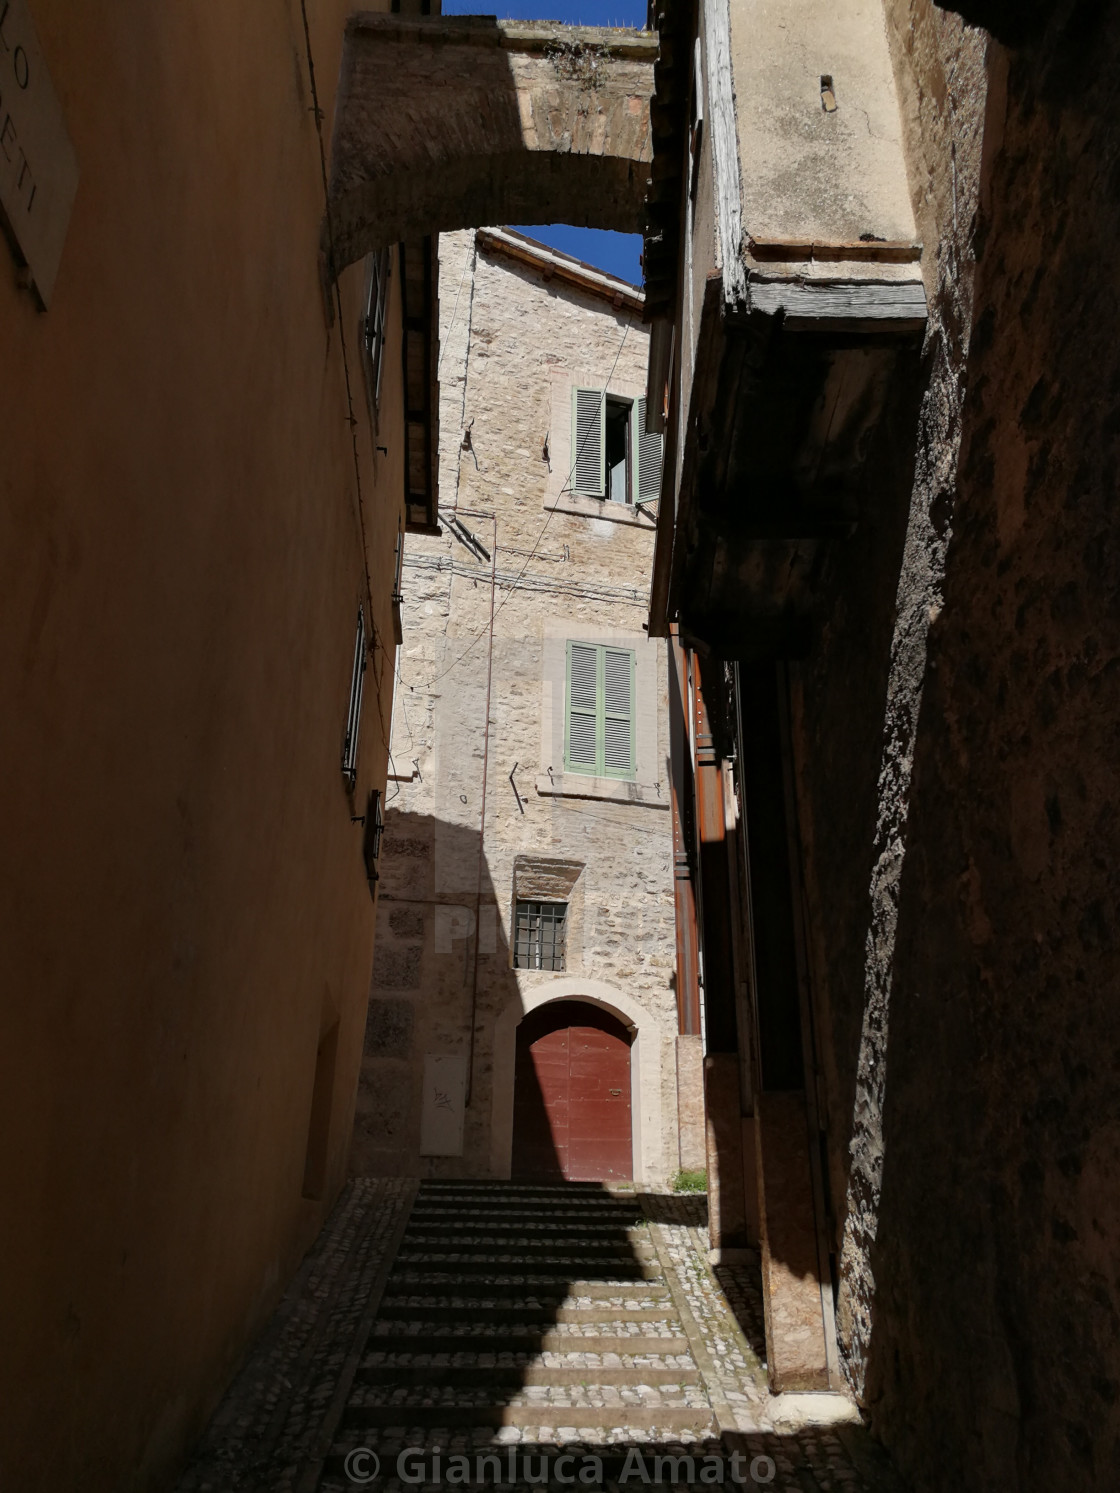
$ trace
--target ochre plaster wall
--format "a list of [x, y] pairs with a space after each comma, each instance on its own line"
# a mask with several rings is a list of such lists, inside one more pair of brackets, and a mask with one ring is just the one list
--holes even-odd
[[815, 942], [814, 984], [828, 1092], [832, 1183], [842, 1268], [838, 1325], [848, 1366], [873, 1422], [918, 1491], [1113, 1487], [1120, 1441], [1116, 1369], [1120, 1324], [1120, 1113], [1115, 1076], [1118, 1029], [1115, 840], [1120, 649], [1114, 516], [1120, 384], [1115, 328], [1120, 142], [1113, 99], [1120, 38], [1114, 7], [1088, 18], [1063, 5], [1043, 39], [1011, 54], [924, 0], [899, 0], [886, 6], [932, 319], [921, 365], [898, 388], [860, 533], [834, 560], [819, 648], [793, 680], [800, 796]]
[[[375, 921], [339, 764], [358, 608], [365, 585], [339, 329], [326, 326], [317, 261], [323, 190], [299, 4], [33, 0], [34, 15], [82, 172], [51, 309], [40, 315], [17, 283], [6, 249], [0, 267], [0, 541], [1, 815], [0, 1122], [4, 1206], [0, 1223], [0, 1479], [6, 1487], [160, 1488], [319, 1226], [344, 1174]], [[363, 272], [355, 267], [342, 284], [377, 629], [391, 640], [389, 589], [401, 491], [399, 313], [394, 295], [379, 463], [375, 471], [355, 339]], [[325, 1197], [300, 1196], [318, 1038], [337, 1020], [339, 1040]], [[379, 650], [368, 671], [356, 807], [385, 772], [391, 665]], [[313, 5], [311, 35], [328, 140], [346, 4]]]

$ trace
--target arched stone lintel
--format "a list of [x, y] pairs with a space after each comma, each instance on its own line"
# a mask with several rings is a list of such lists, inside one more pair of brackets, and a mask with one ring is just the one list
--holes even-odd
[[649, 112], [657, 38], [654, 34], [610, 28], [567, 27], [557, 23], [499, 23], [491, 19], [357, 15], [347, 25], [331, 152], [329, 221], [324, 221], [321, 249], [335, 275], [370, 250], [433, 232], [497, 223], [563, 222], [633, 232], [642, 231], [652, 149]]
[[578, 1000], [602, 1008], [623, 1022], [634, 1034], [631, 1049], [631, 1116], [633, 1144], [633, 1175], [635, 1182], [655, 1180], [661, 1173], [662, 1032], [655, 1014], [621, 989], [602, 981], [572, 976], [551, 980], [520, 992], [509, 1000], [494, 1022], [493, 1043], [490, 1171], [494, 1177], [508, 1178], [511, 1172], [517, 1027], [528, 1013], [559, 1000]]

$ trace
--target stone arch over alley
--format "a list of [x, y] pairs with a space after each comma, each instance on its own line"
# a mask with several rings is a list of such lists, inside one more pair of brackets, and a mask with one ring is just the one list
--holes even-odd
[[323, 230], [326, 259], [335, 273], [373, 250], [404, 239], [483, 223], [564, 221], [583, 226], [641, 232], [652, 151], [649, 107], [658, 42], [654, 33], [524, 22], [500, 22], [487, 17], [422, 18], [362, 13], [351, 17], [346, 28], [330, 169], [330, 214]]

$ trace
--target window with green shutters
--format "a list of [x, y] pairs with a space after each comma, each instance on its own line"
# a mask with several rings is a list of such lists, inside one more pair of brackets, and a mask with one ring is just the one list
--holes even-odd
[[636, 475], [635, 485], [638, 503], [656, 502], [659, 496], [662, 452], [662, 437], [659, 433], [646, 431], [646, 399], [643, 395], [636, 403], [637, 442]]
[[578, 387], [573, 388], [571, 490], [584, 495], [629, 504], [655, 502], [659, 493], [662, 440], [661, 434], [645, 432], [646, 399], [631, 401], [609, 396], [602, 390]]
[[633, 778], [635, 769], [634, 730], [634, 682], [635, 656], [632, 650], [570, 641], [567, 645], [567, 666], [565, 728], [565, 771], [606, 777]]
[[573, 490], [589, 496], [603, 497], [605, 489], [605, 392], [597, 389], [575, 388], [573, 392], [573, 422], [571, 483]]

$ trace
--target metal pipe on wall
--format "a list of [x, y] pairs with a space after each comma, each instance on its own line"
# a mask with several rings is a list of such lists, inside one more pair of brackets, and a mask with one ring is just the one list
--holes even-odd
[[497, 529], [496, 514], [476, 510], [456, 509], [457, 514], [491, 521], [492, 527], [490, 606], [489, 611], [482, 780], [476, 884], [474, 940], [472, 968], [468, 1058], [464, 1104], [470, 1106], [473, 1088], [473, 1071], [477, 1014], [478, 974], [481, 928], [480, 918], [488, 771], [490, 717], [497, 563]]
[[701, 1033], [696, 895], [693, 879], [691, 833], [691, 781], [693, 769], [688, 728], [688, 693], [685, 658], [676, 628], [673, 624], [667, 649], [670, 693], [670, 794], [673, 842], [678, 1030], [681, 1035], [697, 1035]]

